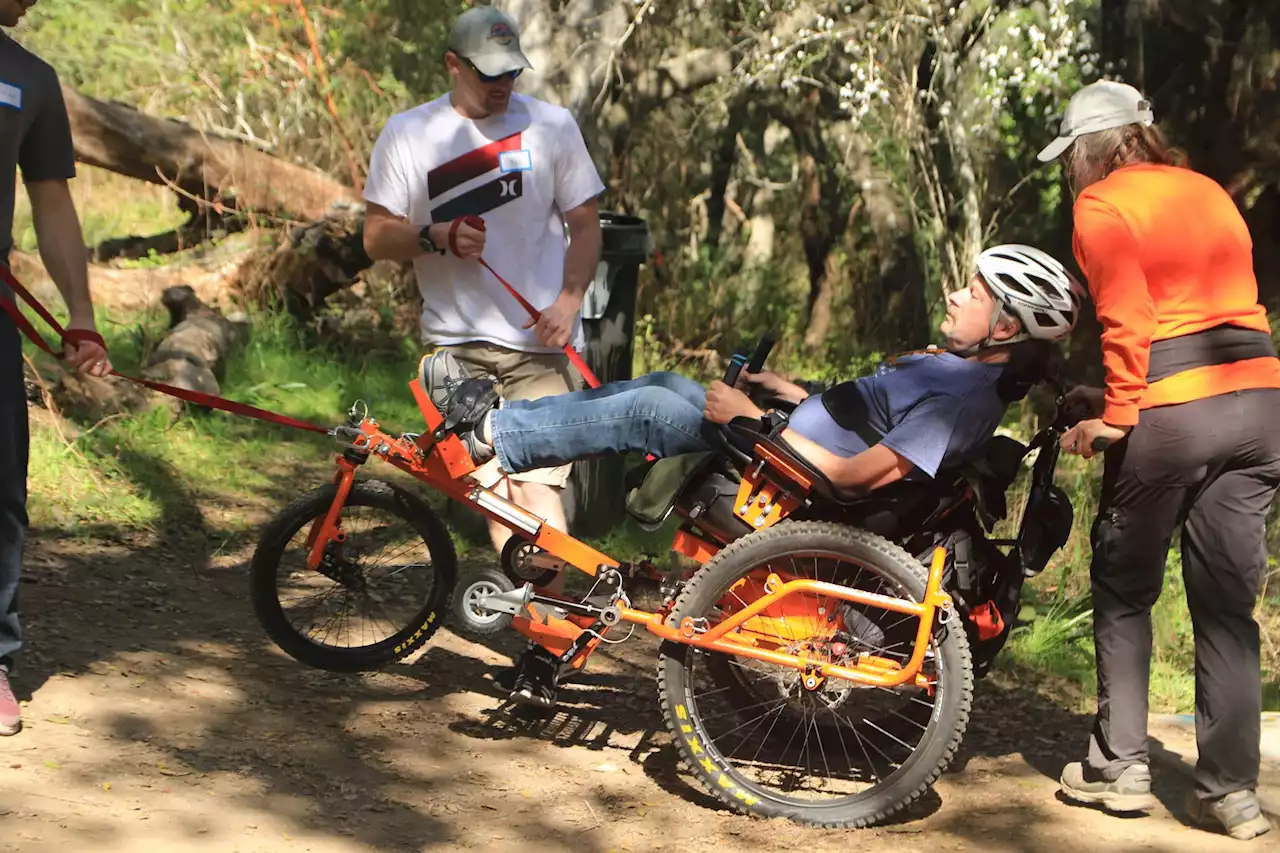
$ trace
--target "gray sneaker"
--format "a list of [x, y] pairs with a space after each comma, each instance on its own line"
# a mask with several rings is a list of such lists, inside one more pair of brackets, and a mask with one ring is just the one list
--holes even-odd
[[1234, 792], [1216, 800], [1203, 800], [1192, 791], [1188, 795], [1186, 804], [1188, 815], [1193, 823], [1204, 828], [1220, 828], [1233, 838], [1239, 840], [1248, 840], [1270, 831], [1271, 824], [1263, 813], [1255, 792], [1251, 790]]
[[1144, 764], [1130, 766], [1114, 781], [1103, 780], [1081, 762], [1073, 762], [1065, 766], [1060, 778], [1060, 789], [1064, 796], [1074, 801], [1101, 806], [1111, 812], [1145, 812], [1156, 807], [1157, 801], [1151, 792], [1151, 777], [1149, 767]]
[[479, 465], [494, 455], [493, 448], [478, 438], [474, 432], [485, 416], [497, 405], [496, 378], [488, 373], [474, 378], [449, 350], [443, 349], [423, 357], [420, 363], [419, 380], [430, 399], [444, 419], [444, 429], [457, 435], [463, 442], [475, 463]]

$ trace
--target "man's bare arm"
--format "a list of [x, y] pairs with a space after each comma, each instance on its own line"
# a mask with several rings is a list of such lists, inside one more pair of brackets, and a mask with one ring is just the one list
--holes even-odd
[[[88, 265], [81, 224], [66, 179], [27, 182], [25, 186], [31, 203], [34, 226], [41, 260], [66, 304], [68, 312], [67, 328], [97, 332], [88, 279]], [[104, 348], [96, 343], [84, 342], [66, 344], [65, 364], [75, 369], [89, 372], [96, 376], [105, 376], [112, 368]]]
[[94, 328], [94, 312], [88, 284], [87, 255], [84, 244], [82, 229], [68, 184], [65, 180], [29, 181], [26, 188], [32, 207], [33, 219], [41, 260], [66, 303], [71, 327], [90, 329]]
[[[379, 205], [367, 203], [363, 235], [363, 243], [366, 254], [373, 260], [410, 261], [425, 253], [418, 238], [422, 227], [409, 222], [403, 217], [397, 216]], [[432, 225], [429, 231], [432, 241], [442, 246], [447, 238], [447, 223]]]
[[566, 252], [562, 290], [562, 295], [573, 296], [580, 305], [588, 287], [595, 277], [602, 247], [602, 234], [599, 221], [598, 202], [594, 198], [563, 214], [570, 237], [570, 244]]

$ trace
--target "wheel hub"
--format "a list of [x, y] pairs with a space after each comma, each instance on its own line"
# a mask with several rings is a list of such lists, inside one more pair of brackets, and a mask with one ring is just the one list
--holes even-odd
[[349, 591], [362, 592], [366, 590], [367, 583], [363, 573], [357, 565], [343, 556], [341, 552], [341, 542], [330, 542], [326, 547], [318, 568], [319, 572], [342, 586]]

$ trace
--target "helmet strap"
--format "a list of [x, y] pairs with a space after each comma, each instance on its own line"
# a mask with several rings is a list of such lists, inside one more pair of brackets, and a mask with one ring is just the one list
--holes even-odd
[[1031, 337], [1025, 330], [1008, 339], [1000, 341], [994, 340], [994, 333], [1004, 309], [1004, 305], [997, 298], [989, 323], [988, 334], [983, 340], [972, 346], [959, 350], [948, 350], [954, 355], [967, 358], [981, 353], [987, 350], [1010, 345], [1026, 340]]

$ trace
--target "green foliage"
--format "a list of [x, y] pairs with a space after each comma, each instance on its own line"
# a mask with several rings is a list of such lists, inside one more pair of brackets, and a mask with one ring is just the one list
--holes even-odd
[[[327, 4], [250, 0], [158, 0], [62, 0], [36, 6], [15, 35], [20, 41], [55, 64], [64, 82], [91, 96], [121, 101], [152, 114], [184, 119], [201, 128], [233, 134], [283, 157], [297, 157], [349, 181], [363, 177], [375, 137], [390, 115], [436, 95], [446, 87], [442, 48], [451, 18], [469, 4], [439, 0], [347, 0]], [[321, 63], [311, 46], [301, 9], [305, 11], [316, 37]]]

